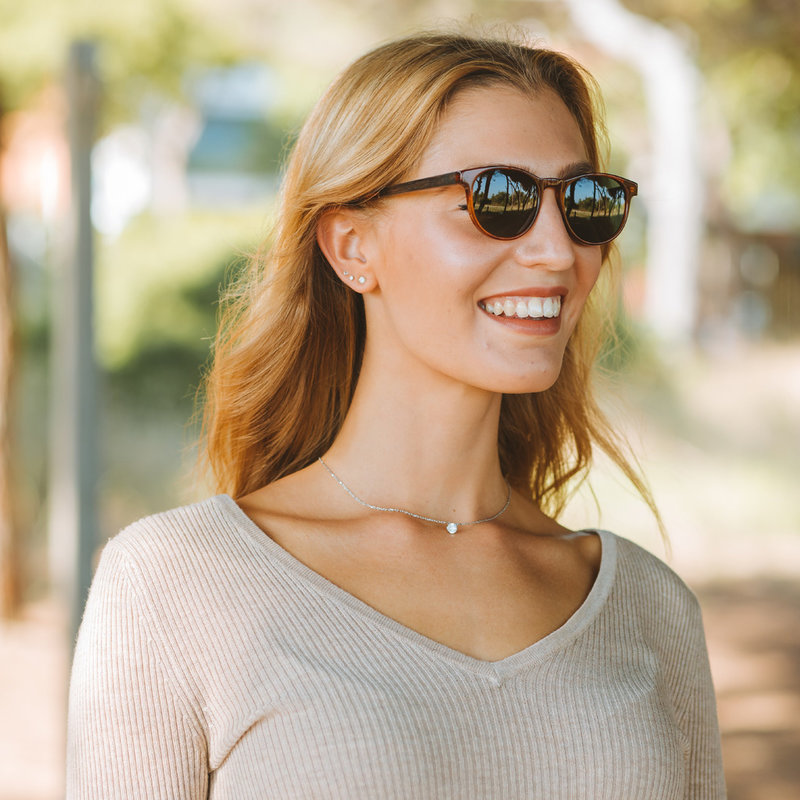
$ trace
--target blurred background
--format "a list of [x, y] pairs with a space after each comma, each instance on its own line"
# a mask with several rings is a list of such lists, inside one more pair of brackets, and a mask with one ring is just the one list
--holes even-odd
[[602, 403], [633, 445], [671, 535], [667, 550], [647, 509], [602, 458], [591, 484], [580, 488], [564, 522], [575, 527], [601, 525], [635, 540], [669, 561], [699, 595], [704, 608], [731, 800], [781, 800], [800, 797], [800, 297], [800, 22], [794, 0], [174, 0], [114, 4], [89, 0], [0, 0], [0, 800], [54, 800], [63, 796], [64, 723], [69, 659], [93, 557], [110, 535], [140, 516], [208, 495], [195, 473], [195, 395], [215, 327], [218, 293], [267, 234], [282, 163], [305, 113], [331, 78], [353, 58], [383, 40], [424, 27], [509, 27], [578, 58], [598, 79], [607, 103], [611, 170], [638, 180], [641, 192], [620, 245], [624, 276], [618, 346], [604, 355]]

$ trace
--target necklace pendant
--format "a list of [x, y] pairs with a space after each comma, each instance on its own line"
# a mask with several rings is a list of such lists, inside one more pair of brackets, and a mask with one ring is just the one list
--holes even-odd
[[[426, 522], [444, 525], [447, 532], [452, 536], [456, 534], [460, 525], [470, 526], [493, 521], [502, 515], [508, 508], [511, 501], [512, 490], [508, 481], [504, 478], [507, 491], [505, 503], [496, 513], [488, 517], [463, 523], [451, 522], [422, 515], [403, 509], [398, 508], [377, 506], [369, 503], [357, 496], [331, 469], [320, 455], [317, 459], [319, 462], [336, 482], [353, 500], [361, 505], [374, 511], [400, 513]], [[351, 281], [354, 276], [350, 275]]]

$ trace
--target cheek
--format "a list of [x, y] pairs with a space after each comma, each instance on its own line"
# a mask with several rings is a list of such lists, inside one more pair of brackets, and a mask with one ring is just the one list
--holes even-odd
[[455, 304], [447, 286], [451, 283], [450, 272], [443, 260], [446, 255], [420, 230], [415, 233], [411, 231], [399, 231], [396, 236], [387, 238], [380, 263], [376, 271], [380, 291], [374, 299], [374, 305], [382, 322], [381, 328], [414, 349], [433, 339], [441, 340], [441, 328], [446, 329], [454, 311]]
[[427, 313], [434, 312], [439, 316], [451, 316], [464, 306], [464, 299], [472, 296], [485, 275], [479, 251], [472, 242], [458, 235], [458, 230], [450, 231], [447, 219], [434, 218], [430, 215], [416, 215], [413, 219], [394, 226], [386, 239], [382, 255], [379, 278], [381, 289], [390, 303], [398, 300]]
[[389, 346], [399, 345], [404, 351], [413, 352], [418, 358], [446, 373], [464, 360], [465, 345], [479, 328], [476, 294], [485, 275], [478, 265], [482, 262], [471, 244], [428, 233], [426, 224], [422, 223], [414, 232], [405, 237], [394, 237], [395, 244], [390, 240], [381, 269], [380, 291], [376, 306], [382, 341]]
[[568, 301], [566, 314], [563, 318], [562, 330], [566, 338], [570, 337], [576, 328], [583, 313], [588, 299], [599, 278], [602, 268], [602, 255], [598, 253], [581, 253], [575, 264], [575, 281], [571, 293], [571, 300]]
[[582, 254], [582, 257], [578, 259], [576, 266], [576, 294], [581, 300], [584, 303], [595, 286], [601, 273], [603, 265], [603, 257], [598, 248], [592, 248], [592, 251]]

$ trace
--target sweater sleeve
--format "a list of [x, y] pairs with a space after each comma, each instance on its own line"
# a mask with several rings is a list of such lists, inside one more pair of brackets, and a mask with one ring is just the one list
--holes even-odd
[[166, 662], [154, 632], [155, 621], [149, 616], [128, 570], [124, 553], [113, 541], [106, 546], [90, 592], [76, 647], [70, 685], [67, 744], [67, 800], [108, 800], [138, 798], [153, 800], [197, 800], [208, 796], [207, 748], [201, 720]]
[[688, 759], [689, 775], [686, 794], [687, 800], [723, 800], [726, 796], [715, 695], [712, 679], [700, 607], [694, 595], [690, 595], [684, 630], [683, 652], [679, 653], [672, 670], [673, 697], [677, 721], [687, 738], [689, 745]]
[[682, 737], [686, 769], [684, 800], [724, 800], [726, 794], [716, 702], [700, 605], [695, 595], [678, 575], [663, 562], [627, 540], [618, 539], [625, 563], [630, 571], [625, 585], [631, 592], [627, 601], [637, 610], [640, 628], [637, 632], [644, 642], [658, 654], [664, 700]]

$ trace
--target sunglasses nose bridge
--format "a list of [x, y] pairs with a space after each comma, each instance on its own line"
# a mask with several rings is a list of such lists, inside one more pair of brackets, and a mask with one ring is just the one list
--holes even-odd
[[[575, 260], [575, 252], [574, 241], [565, 217], [561, 196], [560, 179], [539, 179], [538, 189], [539, 199], [534, 218], [516, 240], [515, 254], [518, 261], [525, 266], [543, 268], [557, 272], [571, 268]], [[554, 193], [546, 192], [546, 188], [552, 188]]]
[[554, 191], [556, 203], [565, 231], [571, 240], [580, 244], [584, 243], [575, 233], [569, 219], [566, 204], [566, 194], [567, 186], [572, 179], [570, 178], [539, 178], [541, 204], [544, 203], [545, 189], [552, 188]]
[[538, 181], [540, 187], [540, 191], [543, 195], [544, 190], [553, 187], [558, 195], [562, 189], [567, 179], [551, 178], [539, 178]]
[[534, 218], [526, 232], [532, 228], [534, 223], [540, 218], [542, 209], [548, 202], [548, 195], [546, 191], [549, 187], [553, 189], [555, 203], [560, 219], [563, 224], [567, 234], [571, 237], [571, 232], [564, 206], [564, 196], [565, 186], [568, 179], [550, 178], [540, 178], [536, 177], [536, 184], [539, 197], [537, 210]]

